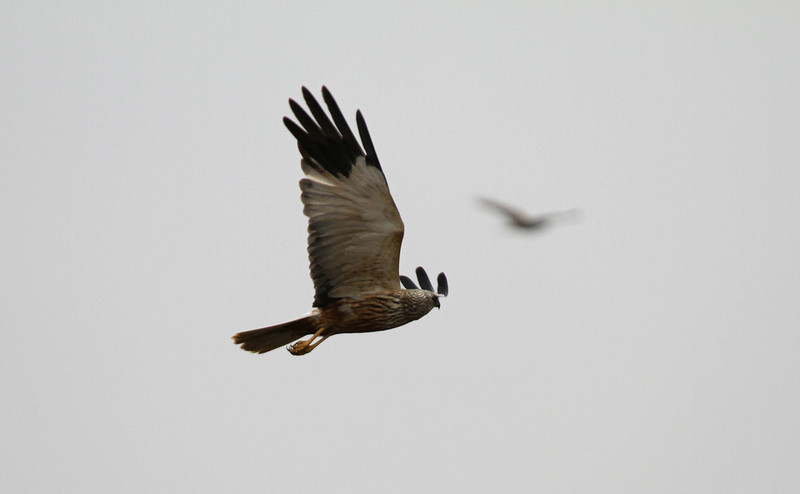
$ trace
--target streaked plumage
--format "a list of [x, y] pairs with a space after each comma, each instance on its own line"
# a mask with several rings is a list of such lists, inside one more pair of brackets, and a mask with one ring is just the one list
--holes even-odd
[[288, 344], [308, 334], [314, 335], [289, 347], [289, 351], [297, 356], [307, 353], [332, 334], [380, 331], [397, 327], [422, 317], [439, 304], [438, 297], [447, 295], [447, 283], [443, 273], [439, 275], [440, 287], [436, 292], [420, 278], [422, 288], [402, 288], [398, 270], [400, 249], [404, 231], [404, 225], [392, 198], [361, 111], [356, 114], [357, 126], [365, 151], [361, 147], [329, 91], [324, 86], [321, 93], [330, 113], [330, 118], [305, 86], [302, 91], [311, 115], [290, 98], [289, 103], [299, 125], [285, 116], [284, 123], [297, 140], [302, 159], [301, 167], [306, 176], [300, 182], [304, 214], [309, 217], [308, 248], [311, 275], [315, 289], [312, 314], [300, 319], [274, 326], [238, 333], [232, 339], [246, 351], [263, 353]]

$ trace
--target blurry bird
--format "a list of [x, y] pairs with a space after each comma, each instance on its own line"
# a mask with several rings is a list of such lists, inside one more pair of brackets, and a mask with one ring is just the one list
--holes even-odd
[[576, 209], [545, 213], [537, 215], [531, 215], [519, 209], [488, 198], [480, 198], [481, 203], [493, 210], [500, 212], [506, 216], [510, 225], [518, 229], [539, 230], [551, 225], [556, 218], [578, 214]]
[[282, 121], [297, 140], [301, 157], [301, 168], [307, 177], [300, 180], [301, 198], [308, 221], [308, 251], [315, 294], [312, 313], [299, 319], [269, 327], [239, 333], [232, 337], [235, 343], [250, 352], [263, 353], [288, 344], [310, 333], [311, 338], [293, 343], [288, 349], [293, 355], [302, 355], [311, 351], [333, 334], [369, 332], [391, 329], [421, 318], [435, 307], [440, 308], [439, 298], [449, 294], [445, 273], [439, 273], [436, 292], [422, 267], [416, 269], [421, 288], [402, 286], [398, 268], [404, 225], [392, 198], [364, 119], [360, 111], [356, 113], [357, 126], [365, 152], [354, 135], [330, 92], [323, 86], [322, 94], [333, 121], [328, 116], [309, 90], [303, 87], [302, 93], [313, 118], [297, 103], [290, 99], [289, 104], [299, 124], [286, 117]]

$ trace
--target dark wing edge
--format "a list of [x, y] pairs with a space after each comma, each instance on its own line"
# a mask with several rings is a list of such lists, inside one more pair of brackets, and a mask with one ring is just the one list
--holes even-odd
[[481, 197], [477, 199], [485, 206], [503, 214], [514, 223], [518, 225], [524, 225], [529, 219], [526, 213], [519, 209], [492, 199]]
[[413, 289], [418, 289], [419, 287], [408, 277], [404, 275], [400, 275], [400, 280], [403, 287], [410, 290]]
[[[375, 266], [375, 259], [386, 258], [378, 263], [384, 269], [373, 272], [381, 284], [397, 283], [400, 245], [403, 237], [403, 225], [393, 201], [364, 118], [360, 111], [356, 111], [357, 129], [366, 152], [362, 148], [329, 90], [323, 85], [322, 95], [330, 117], [306, 86], [301, 89], [308, 111], [291, 98], [289, 104], [296, 121], [288, 117], [283, 118], [284, 124], [295, 138], [302, 157], [301, 165], [307, 176], [300, 182], [305, 215], [309, 218], [309, 242], [308, 247], [312, 280], [315, 286], [314, 307], [322, 307], [341, 297], [350, 290], [374, 284], [364, 276], [370, 272], [354, 268], [352, 261], [339, 260], [343, 246], [357, 246], [351, 254], [358, 255], [364, 266]], [[366, 178], [380, 187], [368, 189], [370, 194], [349, 187], [362, 187]], [[362, 218], [369, 222], [355, 228], [353, 221]], [[385, 206], [375, 209], [370, 200], [378, 200]], [[375, 218], [379, 212], [387, 218]], [[391, 231], [384, 228], [394, 224]]]
[[323, 99], [330, 113], [329, 117], [312, 93], [306, 87], [302, 87], [303, 97], [310, 111], [311, 115], [292, 99], [288, 101], [297, 123], [285, 116], [283, 120], [284, 124], [297, 141], [299, 150], [305, 162], [310, 166], [320, 171], [325, 171], [334, 175], [348, 177], [357, 158], [364, 157], [368, 165], [382, 170], [364, 118], [359, 110], [356, 115], [358, 131], [367, 153], [365, 153], [347, 122], [338, 105], [327, 87], [322, 86]]

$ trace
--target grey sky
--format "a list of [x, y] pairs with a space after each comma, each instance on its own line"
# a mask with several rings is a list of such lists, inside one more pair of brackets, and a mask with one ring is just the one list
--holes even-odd
[[[5, 2], [0, 5], [0, 227], [1, 420], [0, 487], [5, 492], [797, 492], [800, 487], [800, 261], [800, 165], [800, 7], [790, 2], [599, 3], [595, 2], [413, 3], [389, 7], [357, 2], [152, 4]], [[296, 318], [309, 310], [313, 293], [305, 250], [305, 223], [299, 198], [299, 153], [280, 120], [305, 84], [317, 94], [322, 83], [329, 87], [352, 124], [357, 107], [363, 111], [406, 228], [400, 271], [410, 276], [417, 265], [448, 275], [451, 293], [440, 310], [408, 326], [382, 333], [336, 336], [305, 358], [280, 350], [256, 357], [232, 345], [231, 334]], [[498, 198], [533, 212], [580, 208], [583, 220], [533, 236], [511, 231], [475, 201], [479, 195]]]

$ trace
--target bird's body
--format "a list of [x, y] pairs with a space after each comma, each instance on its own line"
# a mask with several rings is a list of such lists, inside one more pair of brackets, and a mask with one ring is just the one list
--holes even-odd
[[326, 338], [335, 334], [382, 331], [400, 326], [420, 318], [439, 305], [438, 297], [447, 295], [447, 280], [440, 273], [439, 288], [435, 293], [429, 282], [420, 289], [402, 288], [398, 271], [400, 248], [404, 231], [404, 226], [390, 193], [363, 117], [357, 112], [358, 128], [366, 153], [362, 149], [329, 92], [323, 86], [323, 96], [331, 114], [333, 123], [307, 88], [303, 88], [303, 94], [313, 118], [291, 99], [290, 105], [301, 127], [286, 117], [284, 123], [297, 140], [302, 159], [301, 167], [306, 175], [300, 182], [304, 213], [309, 219], [308, 249], [311, 275], [315, 287], [314, 310], [306, 317], [274, 326], [239, 333], [232, 338], [246, 351], [261, 353], [286, 345], [308, 334], [313, 337], [296, 343], [288, 349], [295, 355], [307, 354]]
[[398, 327], [422, 317], [439, 305], [437, 297], [423, 290], [408, 290], [401, 288], [391, 293], [378, 293], [365, 296], [361, 298], [343, 299], [336, 301], [319, 314], [319, 326], [327, 328], [323, 335], [327, 334], [369, 332], [381, 331]]
[[313, 338], [307, 342], [301, 342], [289, 350], [298, 355], [309, 352], [326, 338], [335, 334], [373, 332], [386, 330], [398, 327], [422, 317], [439, 304], [437, 299], [424, 290], [412, 290], [400, 289], [392, 293], [384, 293], [368, 294], [360, 298], [349, 298], [341, 299], [329, 304], [322, 309], [316, 309], [309, 315], [297, 320], [269, 327], [239, 333], [234, 337], [237, 344], [241, 344], [242, 349], [257, 353], [263, 353], [286, 345], [304, 336], [311, 334], [321, 338], [317, 343], [311, 345]]
[[487, 198], [481, 198], [480, 202], [486, 206], [499, 212], [506, 216], [509, 225], [515, 228], [525, 230], [541, 230], [551, 225], [556, 218], [576, 214], [575, 210], [560, 211], [531, 215], [515, 207]]

